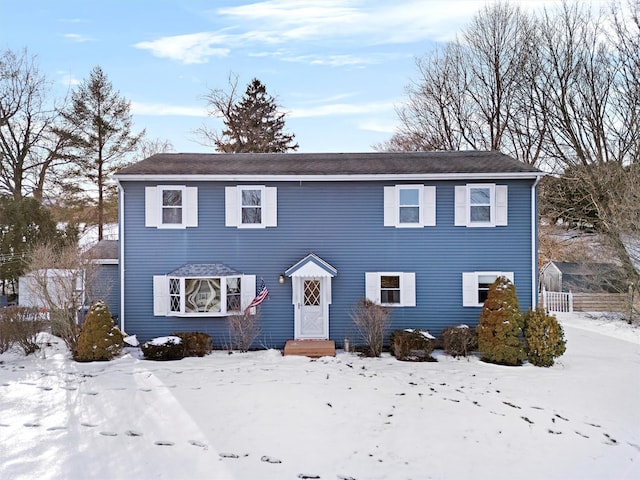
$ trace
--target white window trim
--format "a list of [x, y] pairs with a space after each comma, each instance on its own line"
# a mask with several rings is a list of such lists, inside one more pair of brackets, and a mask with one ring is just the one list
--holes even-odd
[[[197, 187], [188, 187], [184, 185], [158, 185], [145, 187], [145, 226], [161, 229], [181, 229], [198, 226], [198, 191]], [[166, 224], [162, 222], [162, 211], [163, 209], [162, 198], [164, 190], [177, 190], [181, 191], [182, 199], [182, 223]]]
[[[455, 218], [454, 225], [475, 228], [505, 226], [508, 224], [508, 187], [505, 185], [500, 185], [485, 183], [475, 183], [455, 187]], [[472, 222], [470, 213], [471, 207], [471, 190], [475, 188], [486, 188], [490, 189], [490, 220], [487, 222]]]
[[[238, 228], [266, 228], [266, 188], [262, 185], [242, 185], [237, 187], [237, 224]], [[242, 212], [243, 208], [242, 199], [242, 193], [246, 190], [257, 190], [261, 192], [260, 197], [261, 202], [259, 207], [261, 211], [261, 223], [242, 223]]]
[[462, 272], [462, 279], [463, 307], [482, 307], [484, 304], [479, 302], [479, 278], [482, 276], [494, 276], [497, 278], [501, 276], [508, 278], [512, 282], [514, 282], [514, 272], [482, 271], [480, 272]]
[[[398, 228], [420, 228], [430, 226], [436, 226], [436, 187], [420, 184], [400, 184], [402, 185], [388, 186], [384, 186], [384, 226], [388, 226]], [[400, 223], [400, 190], [419, 189], [419, 222], [411, 223]]]
[[[225, 226], [246, 229], [260, 229], [277, 226], [277, 187], [268, 187], [264, 185], [240, 185], [225, 187]], [[247, 224], [242, 224], [242, 190], [261, 190], [261, 223]]]
[[[365, 297], [372, 302], [387, 307], [416, 307], [415, 272], [365, 272]], [[400, 280], [400, 303], [381, 303], [381, 276], [398, 276]]]
[[[208, 276], [196, 276], [180, 277], [165, 275], [158, 275], [153, 277], [154, 309], [154, 316], [167, 316], [191, 318], [206, 317], [225, 317], [242, 312], [255, 296], [255, 275], [238, 275], [218, 276], [214, 277]], [[221, 293], [220, 312], [186, 312], [185, 285], [187, 279], [213, 279], [211, 278], [220, 279], [220, 291]], [[241, 278], [241, 309], [237, 311], [227, 311], [227, 278]], [[172, 311], [170, 303], [169, 285], [170, 279], [178, 279], [180, 282], [180, 311]], [[255, 314], [255, 308], [251, 308], [250, 313]]]

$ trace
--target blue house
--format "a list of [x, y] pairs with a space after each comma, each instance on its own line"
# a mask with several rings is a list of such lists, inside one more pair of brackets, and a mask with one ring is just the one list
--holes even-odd
[[330, 339], [341, 345], [345, 338], [358, 341], [351, 314], [357, 301], [365, 297], [390, 308], [391, 328], [423, 328], [437, 335], [444, 327], [464, 323], [476, 325], [489, 286], [497, 276], [505, 275], [515, 283], [521, 308], [535, 307], [537, 300], [537, 237], [536, 186], [543, 173], [500, 152], [442, 152], [311, 154], [157, 154], [121, 170], [115, 176], [120, 190], [120, 328], [143, 341], [177, 331], [207, 331], [219, 346], [228, 336], [227, 316], [240, 313], [265, 283], [269, 298], [259, 306], [260, 346], [280, 348], [290, 339]]

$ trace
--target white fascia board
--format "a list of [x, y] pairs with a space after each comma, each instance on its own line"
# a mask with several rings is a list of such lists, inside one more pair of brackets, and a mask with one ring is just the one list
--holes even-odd
[[180, 181], [198, 181], [257, 182], [278, 181], [282, 182], [317, 181], [378, 181], [382, 180], [393, 181], [464, 180], [526, 179], [536, 180], [546, 175], [544, 172], [519, 172], [515, 173], [505, 172], [485, 173], [456, 173], [434, 174], [365, 174], [343, 175], [263, 175], [259, 174], [243, 175], [195, 175], [187, 174], [153, 175], [140, 174], [132, 175], [113, 175], [119, 182], [128, 181], [144, 181], [157, 182]]

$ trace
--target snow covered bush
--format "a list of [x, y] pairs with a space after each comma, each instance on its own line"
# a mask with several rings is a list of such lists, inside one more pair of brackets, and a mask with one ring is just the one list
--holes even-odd
[[367, 299], [360, 299], [356, 304], [351, 314], [351, 318], [362, 337], [367, 349], [366, 354], [373, 357], [379, 357], [382, 353], [384, 337], [387, 331], [389, 322], [389, 317], [388, 310], [384, 307], [374, 303]]
[[231, 348], [243, 352], [247, 352], [250, 348], [260, 333], [259, 314], [257, 313], [253, 315], [246, 315], [242, 313], [228, 316], [228, 325], [231, 344]]
[[504, 277], [498, 277], [489, 288], [488, 296], [484, 304], [477, 329], [478, 339], [478, 348], [484, 361], [505, 365], [521, 365], [526, 358], [522, 337], [523, 317], [518, 304], [515, 287], [511, 281]]
[[555, 316], [547, 314], [543, 308], [536, 308], [535, 312], [530, 310], [525, 314], [524, 321], [524, 329], [525, 343], [528, 361], [537, 366], [548, 367], [554, 365], [554, 359], [563, 355], [566, 350], [566, 343], [563, 330]]
[[435, 347], [436, 339], [428, 331], [416, 329], [408, 329], [404, 330], [396, 330], [390, 334], [390, 351], [398, 360], [407, 361], [436, 361], [431, 355]]
[[97, 301], [89, 310], [83, 324], [78, 338], [76, 351], [74, 355], [74, 359], [79, 362], [102, 361], [110, 360], [120, 353], [124, 344], [123, 340], [123, 336], [119, 329], [115, 326], [110, 312], [106, 304], [102, 301]]
[[47, 328], [47, 322], [40, 317], [39, 309], [34, 307], [26, 307], [13, 306], [0, 309], [0, 354], [17, 344], [22, 349], [25, 355], [29, 355], [39, 349], [37, 341], [37, 337], [40, 332]]
[[460, 356], [467, 356], [469, 353], [477, 348], [478, 340], [477, 333], [466, 325], [459, 325], [445, 328], [441, 334], [442, 347], [446, 353], [455, 357]]
[[145, 359], [152, 360], [166, 361], [167, 360], [179, 360], [184, 358], [185, 348], [181, 338], [177, 336], [167, 336], [165, 337], [158, 337], [142, 344], [141, 348]]
[[202, 357], [212, 352], [212, 341], [210, 335], [200, 332], [178, 332], [171, 335], [181, 338], [184, 345], [184, 356], [189, 357]]

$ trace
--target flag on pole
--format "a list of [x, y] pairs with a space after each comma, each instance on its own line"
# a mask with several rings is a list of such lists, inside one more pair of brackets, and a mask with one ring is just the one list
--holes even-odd
[[261, 281], [260, 289], [257, 295], [244, 310], [245, 315], [248, 315], [251, 308], [259, 306], [268, 296], [269, 293], [267, 288], [263, 279]]

